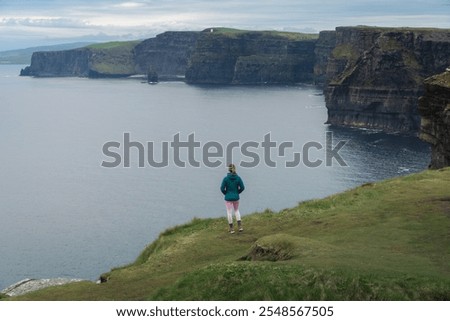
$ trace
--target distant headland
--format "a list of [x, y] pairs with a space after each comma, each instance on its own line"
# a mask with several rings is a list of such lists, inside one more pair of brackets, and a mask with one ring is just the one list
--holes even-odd
[[384, 131], [417, 135], [420, 128], [421, 118], [418, 111], [418, 98], [425, 94], [424, 79], [445, 72], [450, 65], [450, 29], [418, 28], [387, 28], [363, 26], [339, 27], [331, 31], [322, 31], [318, 34], [269, 31], [249, 31], [226, 28], [208, 28], [202, 31], [169, 31], [143, 41], [115, 42], [91, 45], [76, 49], [56, 51], [36, 52], [32, 55], [31, 65], [21, 71], [21, 76], [48, 77], [65, 77], [116, 78], [142, 75], [154, 84], [159, 80], [183, 80], [190, 84], [245, 85], [273, 85], [307, 83], [322, 86], [328, 111], [328, 123], [334, 125], [380, 129]]

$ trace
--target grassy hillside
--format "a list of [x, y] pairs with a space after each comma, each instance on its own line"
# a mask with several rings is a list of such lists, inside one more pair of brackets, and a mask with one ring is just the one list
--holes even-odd
[[164, 231], [157, 240], [146, 248], [133, 264], [113, 270], [103, 276], [109, 280], [101, 285], [87, 282], [46, 289], [17, 298], [23, 300], [450, 300], [450, 168], [441, 170], [430, 171], [362, 186], [355, 189], [320, 200], [314, 200], [302, 203], [296, 207], [278, 212], [267, 211], [243, 217], [245, 232], [232, 235], [228, 233], [226, 219], [194, 219], [191, 223]]
[[140, 43], [140, 41], [127, 41], [123, 42], [112, 42], [95, 44], [88, 46], [93, 52], [91, 66], [92, 70], [102, 75], [130, 75], [135, 74], [135, 64], [133, 54], [133, 50], [136, 45]]
[[214, 28], [209, 28], [204, 30], [204, 32], [209, 32], [213, 29], [213, 33], [225, 35], [232, 38], [235, 38], [241, 35], [248, 34], [258, 34], [262, 36], [269, 36], [273, 37], [276, 36], [286, 38], [293, 41], [318, 39], [319, 34], [306, 33], [293, 32], [279, 31], [272, 30], [262, 31], [256, 31], [236, 29], [232, 28], [216, 27]]

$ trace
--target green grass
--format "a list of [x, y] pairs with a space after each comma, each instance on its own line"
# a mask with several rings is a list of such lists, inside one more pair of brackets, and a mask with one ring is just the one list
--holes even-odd
[[341, 58], [339, 59], [345, 58], [354, 61], [359, 57], [359, 53], [358, 51], [353, 45], [349, 44], [342, 44], [335, 47], [332, 52], [332, 56], [335, 58]]
[[224, 35], [228, 37], [235, 38], [242, 35], [247, 34], [258, 34], [262, 36], [281, 37], [286, 38], [292, 41], [305, 40], [309, 40], [318, 39], [319, 34], [302, 33], [294, 32], [288, 32], [271, 30], [259, 31], [244, 30], [238, 29], [218, 27], [219, 28], [211, 28], [205, 29], [205, 33], [212, 29], [215, 31], [211, 34], [219, 34]]
[[450, 29], [446, 28], [442, 28], [422, 27], [385, 27], [373, 26], [359, 25], [357, 26], [350, 26], [346, 28], [349, 28], [363, 30], [371, 31], [384, 32], [399, 32], [399, 31], [403, 32], [407, 31], [425, 33], [429, 33], [446, 31], [450, 31]]
[[133, 49], [136, 45], [140, 43], [142, 41], [113, 41], [115, 42], [98, 43], [87, 46], [87, 48], [94, 49], [105, 49], [122, 48]]
[[279, 264], [275, 267], [269, 263], [248, 264], [238, 263], [232, 263], [224, 265], [211, 265], [199, 271], [191, 273], [184, 277], [173, 286], [159, 290], [151, 299], [156, 300], [246, 300], [298, 300], [307, 301], [330, 300], [449, 300], [448, 289], [450, 283], [442, 284], [439, 279], [421, 278], [412, 278], [401, 274], [388, 276], [372, 274], [362, 274], [349, 270], [318, 268], [310, 268], [301, 265]]
[[84, 282], [46, 289], [15, 298], [19, 300], [450, 300], [450, 168], [437, 171], [427, 171], [413, 175], [365, 185], [324, 199], [304, 202], [295, 207], [276, 212], [270, 210], [243, 216], [244, 232], [229, 235], [225, 218], [213, 219], [194, 219], [191, 223], [170, 229], [162, 233], [158, 239], [144, 250], [134, 263], [105, 273], [106, 283], [96, 284]]
[[86, 47], [92, 50], [93, 54], [91, 60], [92, 60], [91, 69], [94, 71], [104, 75], [130, 75], [135, 74], [135, 66], [133, 54], [133, 48], [141, 41], [127, 41], [125, 42], [113, 42], [94, 44]]

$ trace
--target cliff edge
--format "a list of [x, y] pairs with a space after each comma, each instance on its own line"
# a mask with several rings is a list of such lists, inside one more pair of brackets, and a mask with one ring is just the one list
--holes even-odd
[[210, 28], [203, 31], [198, 39], [186, 73], [187, 83], [198, 84], [289, 84], [303, 82], [312, 82], [314, 75], [314, 50], [318, 35], [285, 32], [267, 31], [250, 31], [222, 28]]
[[35, 52], [32, 54], [30, 67], [28, 66], [21, 70], [20, 75], [23, 76], [46, 77], [67, 77], [74, 76], [87, 77], [89, 74], [89, 60], [92, 52], [86, 48], [77, 48], [79, 49], [61, 50], [62, 51]]
[[143, 41], [134, 48], [134, 57], [136, 68], [136, 73], [141, 74], [146, 74], [150, 72], [157, 74], [159, 78], [184, 78], [188, 66], [188, 62], [191, 56], [200, 33], [193, 31], [171, 31], [160, 34], [155, 37]]
[[369, 184], [319, 200], [303, 202], [295, 207], [276, 212], [268, 210], [243, 217], [244, 232], [229, 234], [226, 218], [196, 219], [189, 223], [166, 230], [153, 243], [146, 247], [134, 263], [121, 268], [116, 268], [100, 276], [103, 283], [79, 282], [44, 289], [6, 300], [172, 300], [215, 300], [219, 301], [242, 300], [308, 301], [375, 300], [450, 300], [450, 240], [448, 236], [450, 228], [450, 167]]
[[146, 75], [151, 74], [157, 78], [167, 78], [184, 77], [188, 63], [189, 58], [197, 40], [199, 32], [166, 32], [144, 41], [114, 42], [96, 44], [81, 48], [69, 50], [48, 52], [35, 52], [32, 56], [31, 65], [21, 71], [21, 76], [48, 77], [78, 77], [101, 78], [117, 78], [135, 75]]
[[135, 74], [135, 70], [133, 54], [133, 49], [139, 41], [132, 41], [128, 42], [113, 42], [90, 45], [86, 47], [75, 49], [58, 51], [40, 52], [33, 53], [31, 60], [31, 65], [21, 70], [21, 76], [48, 77], [79, 77], [102, 78], [113, 78], [126, 77]]
[[107, 43], [94, 45], [74, 50], [33, 53], [31, 66], [22, 70], [22, 75], [42, 77], [59, 76], [100, 77], [125, 77], [138, 74], [147, 75], [149, 82], [156, 82], [160, 79], [185, 78], [186, 82], [193, 84], [247, 85], [312, 83], [323, 86], [328, 116], [327, 122], [334, 125], [380, 129], [389, 132], [399, 132], [417, 135], [420, 125], [420, 116], [418, 112], [418, 99], [425, 91], [423, 79], [442, 72], [450, 65], [450, 29], [357, 27], [337, 27], [335, 31], [323, 31], [318, 34], [306, 34], [291, 32], [265, 31], [249, 31], [225, 28], [209, 28], [199, 32], [166, 32], [144, 41]]
[[422, 117], [421, 122], [421, 127], [420, 138], [432, 145], [432, 156], [430, 168], [440, 168], [450, 166], [450, 69], [447, 69], [445, 72], [431, 77], [425, 80], [425, 93], [419, 100], [419, 111]]
[[424, 93], [423, 80], [427, 77], [443, 71], [450, 63], [450, 31], [438, 29], [382, 28], [362, 26], [358, 27], [336, 27], [336, 45], [331, 54], [327, 66], [327, 84], [324, 90], [328, 112], [328, 123], [338, 125], [375, 128], [393, 132], [415, 133], [419, 130], [420, 118], [417, 110], [418, 98]]

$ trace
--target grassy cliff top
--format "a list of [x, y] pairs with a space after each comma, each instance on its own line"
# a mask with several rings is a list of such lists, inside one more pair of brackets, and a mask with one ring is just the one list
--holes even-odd
[[103, 43], [99, 43], [93, 44], [86, 46], [87, 48], [94, 49], [106, 50], [109, 49], [116, 49], [120, 48], [129, 50], [133, 48], [142, 41], [136, 40], [134, 41], [116, 41]]
[[288, 38], [286, 39], [294, 41], [301, 40], [311, 40], [318, 39], [319, 34], [300, 33], [296, 32], [289, 32], [270, 30], [259, 31], [245, 30], [231, 28], [217, 27], [213, 28], [208, 28], [202, 31], [205, 32], [209, 32], [213, 34], [218, 34], [223, 35], [234, 38], [246, 34], [256, 34], [264, 36], [279, 37]]
[[277, 212], [268, 210], [243, 217], [244, 233], [228, 234], [226, 218], [212, 219], [195, 219], [190, 223], [167, 230], [143, 251], [136, 261], [128, 266], [114, 269], [102, 276], [109, 280], [102, 284], [84, 282], [46, 289], [15, 298], [21, 300], [450, 300], [450, 168], [431, 171], [369, 184], [323, 199], [304, 202], [295, 207]]
[[96, 55], [92, 57], [92, 62], [91, 69], [105, 75], [131, 75], [135, 73], [135, 65], [133, 55], [133, 48], [142, 41], [126, 41], [124, 42], [116, 41], [112, 42], [93, 44], [86, 47], [93, 51]]
[[361, 25], [358, 25], [354, 26], [342, 26], [336, 27], [336, 30], [341, 29], [354, 29], [358, 30], [377, 31], [381, 32], [402, 31], [407, 31], [428, 32], [449, 32], [450, 30], [450, 29], [443, 28], [421, 27], [387, 27], [373, 26]]

